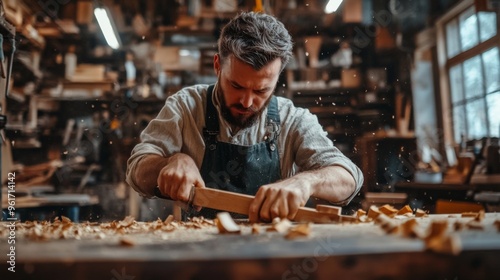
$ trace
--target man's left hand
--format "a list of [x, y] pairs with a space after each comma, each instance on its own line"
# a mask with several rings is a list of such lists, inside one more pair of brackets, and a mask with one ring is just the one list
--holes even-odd
[[282, 218], [286, 218], [290, 220], [294, 219], [299, 208], [305, 205], [311, 194], [311, 187], [309, 183], [301, 179], [292, 177], [286, 180], [266, 185], [260, 187], [249, 209], [249, 218], [250, 222], [257, 222], [259, 221], [268, 222], [277, 217]]

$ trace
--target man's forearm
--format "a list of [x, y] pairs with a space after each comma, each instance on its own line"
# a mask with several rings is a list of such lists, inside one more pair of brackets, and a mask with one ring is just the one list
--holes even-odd
[[311, 196], [329, 201], [333, 203], [338, 202], [342, 202], [349, 198], [356, 190], [356, 183], [352, 175], [347, 170], [340, 166], [329, 166], [317, 170], [300, 173], [294, 176], [297, 179], [304, 180], [310, 184], [311, 190]]
[[158, 155], [151, 154], [144, 157], [139, 161], [134, 172], [133, 176], [135, 176], [134, 180], [137, 186], [142, 192], [146, 194], [152, 195], [154, 194], [153, 190], [157, 185], [158, 176], [162, 168], [168, 164], [169, 159]]

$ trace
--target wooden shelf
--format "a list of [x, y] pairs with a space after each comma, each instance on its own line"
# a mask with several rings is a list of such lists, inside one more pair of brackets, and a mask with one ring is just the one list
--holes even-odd
[[470, 181], [470, 184], [475, 185], [489, 185], [499, 187], [496, 189], [500, 191], [500, 174], [473, 174]]
[[353, 88], [333, 87], [328, 87], [324, 88], [288, 88], [288, 90], [292, 92], [294, 97], [297, 96], [310, 95], [308, 96], [316, 95], [320, 96], [329, 95], [335, 95], [350, 94], [357, 93], [362, 89], [358, 88]]

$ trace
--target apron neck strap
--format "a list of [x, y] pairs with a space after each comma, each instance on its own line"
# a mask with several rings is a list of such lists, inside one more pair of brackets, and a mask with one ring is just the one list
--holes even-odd
[[207, 90], [206, 102], [206, 106], [205, 127], [203, 130], [203, 132], [205, 139], [215, 139], [219, 132], [219, 126], [218, 115], [215, 107], [212, 100], [214, 85], [210, 85]]
[[278, 108], [278, 104], [276, 96], [273, 95], [271, 98], [272, 98], [268, 106], [267, 117], [267, 122], [268, 124], [271, 122], [279, 125], [280, 123], [280, 118]]

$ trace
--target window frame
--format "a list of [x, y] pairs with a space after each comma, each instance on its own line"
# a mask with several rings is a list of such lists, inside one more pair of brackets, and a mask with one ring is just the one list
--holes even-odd
[[[481, 59], [481, 70], [484, 78], [484, 67], [481, 55], [492, 48], [496, 47], [500, 49], [500, 15], [496, 11], [497, 17], [497, 34], [481, 43], [479, 27], [478, 32], [479, 40], [478, 44], [449, 58], [448, 57], [447, 35], [446, 30], [447, 24], [453, 20], [457, 20], [458, 24], [458, 29], [459, 33], [459, 16], [464, 12], [474, 6], [474, 0], [463, 0], [456, 5], [449, 11], [436, 21], [437, 35], [437, 51], [439, 71], [440, 101], [441, 105], [442, 117], [443, 140], [445, 145], [457, 145], [454, 135], [453, 118], [453, 108], [449, 72], [452, 67], [463, 63], [467, 60], [479, 55]], [[483, 93], [483, 99], [485, 100], [486, 93]], [[478, 26], [480, 24], [478, 18]], [[463, 77], [463, 69], [462, 74]]]

